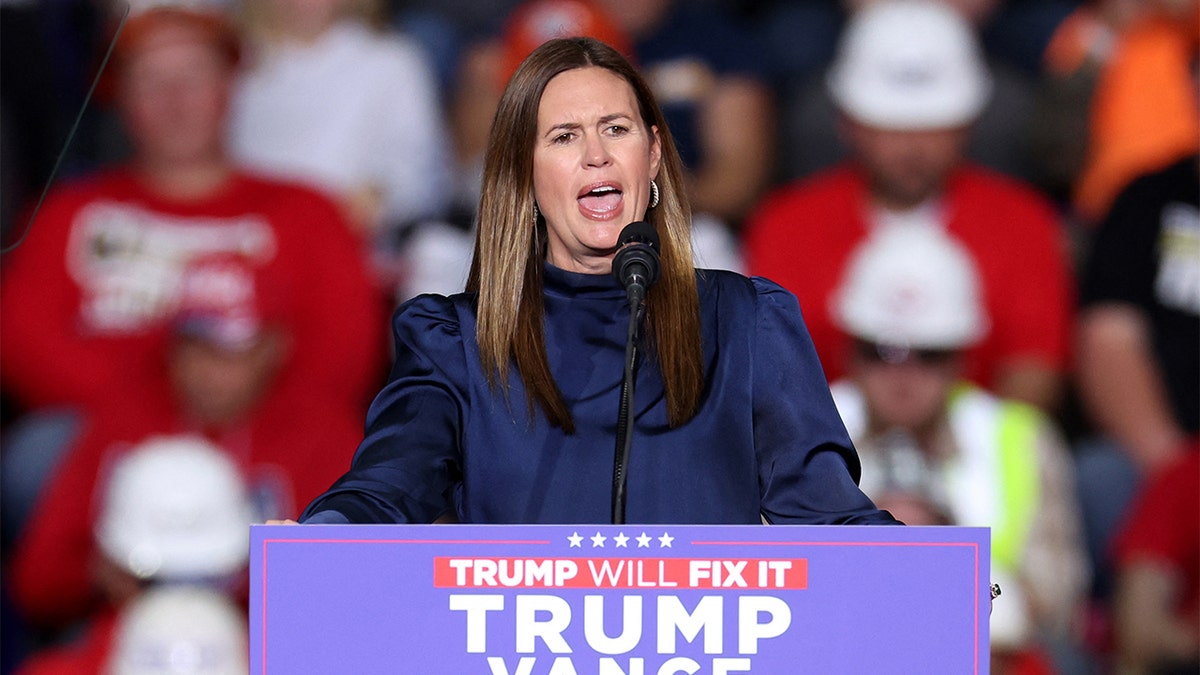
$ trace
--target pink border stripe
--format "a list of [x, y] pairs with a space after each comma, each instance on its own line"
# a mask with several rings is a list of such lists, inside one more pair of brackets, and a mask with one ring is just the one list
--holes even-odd
[[268, 547], [269, 540], [264, 539], [262, 551], [262, 587], [261, 591], [262, 603], [262, 612], [261, 631], [262, 647], [261, 651], [262, 665], [262, 671], [263, 675], [267, 675], [267, 604], [268, 600], [267, 585], [267, 571], [268, 567], [267, 563]]
[[264, 543], [338, 543], [361, 544], [529, 544], [548, 545], [552, 542], [548, 540], [461, 540], [437, 539], [430, 540], [404, 539], [392, 539], [388, 540], [372, 539], [284, 539], [264, 539]]
[[962, 547], [973, 547], [978, 548], [978, 544], [970, 542], [839, 542], [818, 541], [800, 542], [728, 541], [691, 541], [691, 545], [770, 546], [877, 546], [934, 547], [939, 546]]
[[[323, 543], [376, 544], [526, 544], [549, 545], [549, 540], [498, 540], [392, 539], [388, 540], [370, 539], [297, 539], [280, 538], [263, 540], [262, 563], [262, 674], [267, 675], [267, 600], [268, 543]], [[817, 541], [795, 542], [733, 541], [691, 541], [692, 545], [759, 546], [886, 546], [923, 547], [970, 547], [974, 550], [975, 584], [979, 584], [979, 547], [977, 543], [967, 542], [839, 542]], [[979, 595], [976, 591], [974, 618], [974, 673], [979, 673]]]

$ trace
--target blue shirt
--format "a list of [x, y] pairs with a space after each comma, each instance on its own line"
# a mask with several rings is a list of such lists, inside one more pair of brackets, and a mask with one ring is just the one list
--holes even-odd
[[760, 39], [732, 14], [710, 6], [697, 7], [689, 3], [677, 2], [652, 31], [638, 40], [634, 49], [639, 68], [655, 88], [655, 93], [685, 167], [695, 168], [704, 162], [706, 149], [703, 145], [701, 126], [702, 112], [710, 95], [711, 78], [741, 78], [767, 83], [768, 73], [765, 52]]
[[[576, 423], [575, 435], [549, 425], [540, 409], [529, 415], [520, 378], [512, 375], [509, 396], [488, 386], [475, 344], [476, 318], [473, 294], [416, 297], [400, 308], [393, 318], [397, 358], [390, 379], [370, 408], [363, 440], [348, 472], [304, 511], [302, 522], [429, 522], [450, 510], [464, 523], [610, 523], [614, 448], [629, 313], [624, 291], [610, 276], [572, 273], [547, 265], [544, 279], [545, 335], [550, 367]], [[633, 409], [634, 435], [628, 472], [627, 523], [820, 523], [894, 523], [857, 488], [860, 463], [834, 405], [794, 295], [772, 282], [727, 272], [698, 270], [706, 390], [696, 417], [678, 428], [669, 428], [661, 375], [650, 358], [638, 370]]]

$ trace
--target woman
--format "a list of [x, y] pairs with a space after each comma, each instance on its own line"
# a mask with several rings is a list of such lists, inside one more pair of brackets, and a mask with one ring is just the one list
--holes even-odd
[[647, 357], [638, 372], [632, 415], [635, 440], [628, 470], [628, 521], [686, 523], [892, 523], [856, 487], [859, 463], [833, 404], [794, 297], [771, 282], [693, 268], [681, 163], [661, 114], [644, 81], [616, 51], [588, 37], [547, 41], [514, 74], [498, 108], [488, 145], [475, 256], [466, 294], [420, 297], [403, 306], [393, 319], [397, 356], [391, 379], [370, 409], [366, 434], [349, 471], [305, 511], [304, 522], [429, 522], [444, 516], [475, 523], [609, 522], [615, 432], [629, 314], [624, 291], [609, 274], [619, 232], [628, 222], [646, 219], [661, 235], [662, 278], [646, 295]]

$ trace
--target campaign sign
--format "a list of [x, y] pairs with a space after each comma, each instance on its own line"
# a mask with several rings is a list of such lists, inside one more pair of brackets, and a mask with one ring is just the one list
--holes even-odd
[[954, 527], [565, 525], [509, 526], [439, 525], [260, 525], [251, 528], [251, 672], [255, 675], [331, 674], [498, 675], [686, 675], [837, 673], [986, 673], [988, 669], [989, 529]]

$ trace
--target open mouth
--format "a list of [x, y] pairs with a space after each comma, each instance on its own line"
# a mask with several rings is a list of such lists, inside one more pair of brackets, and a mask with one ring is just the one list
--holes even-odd
[[587, 214], [593, 214], [600, 216], [613, 213], [620, 207], [623, 197], [623, 191], [617, 186], [608, 182], [587, 187], [577, 198], [581, 209]]

